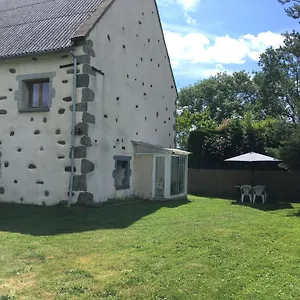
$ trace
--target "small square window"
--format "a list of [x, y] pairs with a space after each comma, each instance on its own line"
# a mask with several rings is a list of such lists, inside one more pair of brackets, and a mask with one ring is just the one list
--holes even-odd
[[26, 97], [28, 97], [27, 101], [28, 105], [28, 108], [49, 108], [49, 79], [44, 79], [42, 80], [26, 81], [24, 82], [26, 91]]
[[130, 165], [131, 157], [123, 156], [116, 156], [114, 157], [115, 163], [115, 168], [113, 172], [113, 177], [115, 182], [115, 186], [116, 190], [121, 190], [130, 189], [130, 184], [131, 172]]
[[56, 74], [55, 72], [50, 72], [48, 73], [43, 73], [29, 74], [17, 75], [16, 79], [19, 83], [19, 90], [16, 90], [15, 97], [17, 104], [18, 111], [22, 113], [31, 112], [42, 112], [49, 111], [52, 105], [53, 99], [55, 96], [55, 90], [53, 85], [53, 81]]
[[125, 171], [128, 167], [129, 163], [128, 161], [117, 161], [116, 176], [115, 180], [115, 184], [117, 189], [122, 189], [129, 188], [127, 181], [126, 183]]

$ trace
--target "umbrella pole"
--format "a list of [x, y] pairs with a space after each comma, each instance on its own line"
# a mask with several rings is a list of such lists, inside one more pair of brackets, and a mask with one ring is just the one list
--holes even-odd
[[252, 165], [251, 166], [251, 189], [252, 199], [253, 201], [254, 194], [253, 190], [254, 182], [254, 169]]

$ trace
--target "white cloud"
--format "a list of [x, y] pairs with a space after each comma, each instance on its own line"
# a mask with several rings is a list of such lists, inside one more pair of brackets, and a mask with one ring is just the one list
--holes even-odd
[[233, 70], [226, 70], [221, 64], [217, 64], [210, 67], [199, 65], [201, 64], [192, 64], [186, 63], [180, 68], [174, 69], [175, 76], [178, 77], [184, 78], [186, 80], [192, 80], [204, 78], [208, 78], [208, 77], [216, 75], [221, 72], [225, 72], [225, 71], [229, 74], [233, 74]]
[[159, 5], [162, 6], [167, 7], [170, 5], [177, 4], [181, 6], [185, 11], [194, 11], [198, 5], [201, 1], [202, 0], [158, 0]]
[[197, 21], [191, 17], [191, 16], [186, 13], [185, 12], [185, 16], [187, 24], [193, 26], [197, 25]]
[[225, 36], [210, 37], [198, 32], [184, 33], [165, 30], [165, 37], [173, 68], [180, 68], [183, 64], [188, 63], [196, 64], [200, 63], [221, 64], [235, 64], [240, 65], [245, 64], [248, 59], [258, 62], [260, 54], [264, 52], [266, 48], [272, 46], [277, 47], [281, 45], [283, 41], [283, 37], [279, 34], [269, 32], [263, 32], [257, 35], [248, 34], [237, 38], [233, 38], [227, 35]]
[[176, 2], [182, 6], [184, 10], [188, 11], [189, 10], [194, 10], [200, 2], [200, 0], [176, 0]]

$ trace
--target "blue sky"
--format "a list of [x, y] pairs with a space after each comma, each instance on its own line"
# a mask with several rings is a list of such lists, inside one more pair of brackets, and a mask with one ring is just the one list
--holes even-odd
[[287, 16], [282, 5], [276, 0], [253, 0], [249, 1], [243, 0], [157, 0], [169, 53], [178, 88], [189, 85], [222, 71], [231, 72], [242, 70], [251, 71], [258, 68], [257, 64], [260, 54], [268, 47], [272, 46], [276, 47], [280, 45], [283, 39], [281, 33], [298, 28], [299, 23]]

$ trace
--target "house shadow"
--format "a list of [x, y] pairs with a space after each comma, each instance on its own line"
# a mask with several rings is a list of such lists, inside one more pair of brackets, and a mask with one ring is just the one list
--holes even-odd
[[180, 206], [189, 204], [190, 200], [173, 200], [171, 201], [146, 201], [112, 206], [94, 207], [85, 207], [75, 206], [68, 208], [63, 206], [45, 207], [34, 206], [14, 204], [0, 204], [0, 231], [27, 234], [35, 236], [46, 236], [84, 232], [102, 229], [123, 229], [133, 224], [146, 216], [150, 215], [163, 208], [172, 209]]
[[235, 200], [230, 204], [235, 205], [244, 206], [263, 211], [271, 211], [287, 209], [293, 209], [293, 207], [291, 203], [287, 202], [271, 202], [263, 204], [264, 203], [259, 202], [253, 203], [247, 202], [243, 202]]

